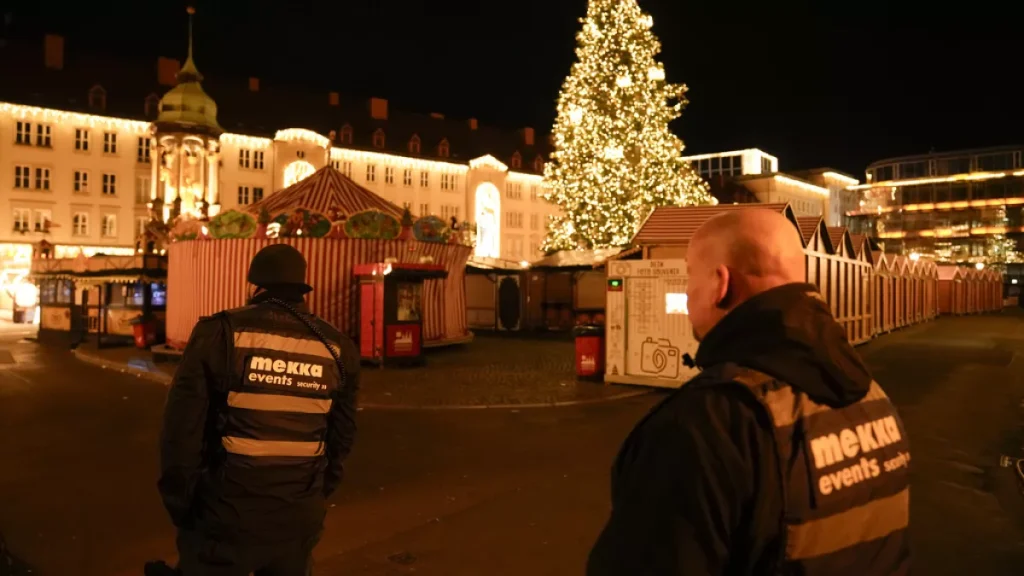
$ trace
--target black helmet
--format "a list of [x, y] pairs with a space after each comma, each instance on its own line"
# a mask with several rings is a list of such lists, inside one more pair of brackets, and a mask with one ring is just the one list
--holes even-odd
[[305, 279], [307, 267], [306, 261], [302, 254], [295, 248], [287, 244], [273, 244], [262, 249], [252, 258], [247, 277], [248, 282], [262, 288], [267, 289], [278, 287], [291, 286], [301, 288], [303, 293], [313, 291], [312, 287], [307, 284]]

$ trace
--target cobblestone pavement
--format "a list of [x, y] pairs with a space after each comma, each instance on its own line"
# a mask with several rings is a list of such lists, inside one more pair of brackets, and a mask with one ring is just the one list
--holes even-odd
[[[581, 573], [586, 555], [608, 513], [608, 472], [613, 457], [628, 431], [662, 395], [657, 393], [620, 401], [560, 408], [445, 411], [366, 410], [359, 417], [360, 433], [341, 490], [331, 499], [324, 536], [315, 553], [320, 576], [558, 576]], [[0, 346], [11, 353], [14, 364], [0, 364], [0, 526], [11, 548], [44, 576], [137, 576], [144, 561], [158, 558], [174, 560], [174, 536], [155, 490], [159, 428], [166, 386], [75, 361], [66, 352], [20, 343]], [[943, 319], [888, 335], [859, 350], [900, 410], [910, 435], [912, 455], [912, 529], [916, 574], [943, 576], [1019, 574], [1024, 561], [1024, 506], [1009, 462], [1024, 456], [1024, 319], [1018, 315]]]
[[[359, 404], [368, 408], [446, 408], [450, 407], [527, 406], [594, 402], [645, 393], [640, 388], [577, 381], [574, 375], [574, 344], [566, 339], [515, 337], [482, 334], [469, 344], [427, 351], [427, 365], [415, 368], [363, 367]], [[174, 369], [173, 363], [153, 363], [148, 353], [125, 347], [97, 350], [92, 347], [82, 347], [78, 354], [113, 369], [130, 372], [167, 383]]]

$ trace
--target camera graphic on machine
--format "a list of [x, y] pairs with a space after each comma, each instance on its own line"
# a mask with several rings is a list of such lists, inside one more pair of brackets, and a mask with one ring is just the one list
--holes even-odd
[[655, 339], [649, 336], [641, 345], [641, 357], [640, 368], [643, 372], [665, 378], [674, 379], [678, 377], [680, 366], [680, 351], [678, 347], [673, 346], [668, 339]]

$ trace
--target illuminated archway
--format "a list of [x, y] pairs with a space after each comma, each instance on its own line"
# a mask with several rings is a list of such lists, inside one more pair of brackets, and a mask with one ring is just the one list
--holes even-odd
[[489, 182], [483, 182], [477, 188], [475, 194], [475, 220], [477, 228], [475, 254], [479, 257], [500, 258], [500, 194], [496, 186]]
[[298, 160], [286, 166], [284, 173], [284, 187], [286, 188], [312, 175], [315, 171], [315, 167], [311, 164], [303, 160]]

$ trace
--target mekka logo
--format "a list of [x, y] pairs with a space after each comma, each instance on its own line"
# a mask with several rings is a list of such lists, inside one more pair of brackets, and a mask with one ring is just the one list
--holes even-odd
[[[267, 384], [281, 386], [290, 386], [317, 391], [327, 390], [329, 385], [320, 381], [324, 375], [324, 366], [320, 364], [293, 361], [259, 356], [252, 356], [248, 361], [247, 369], [244, 378], [253, 384]], [[298, 381], [293, 380], [293, 376], [297, 377]]]
[[253, 356], [250, 363], [250, 369], [298, 376], [308, 376], [318, 378], [323, 377], [323, 366], [319, 364], [297, 362], [256, 356]]
[[[890, 415], [865, 423], [842, 429], [837, 432], [819, 435], [812, 438], [809, 443], [809, 448], [813, 458], [818, 490], [823, 496], [878, 477], [884, 472], [891, 472], [909, 465], [910, 454], [899, 450], [885, 450], [884, 457], [888, 459], [880, 466], [877, 458], [872, 458], [865, 456], [875, 451], [901, 443], [903, 439], [901, 430], [895, 416]], [[841, 469], [825, 473], [822, 469], [859, 457], [860, 460]]]

